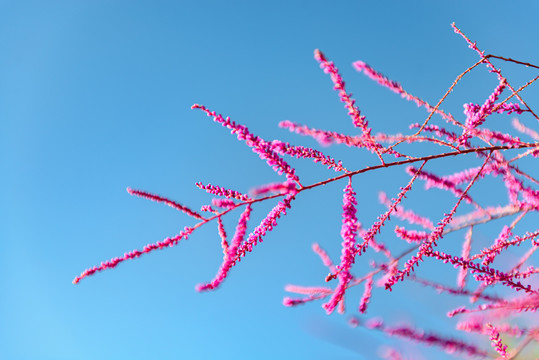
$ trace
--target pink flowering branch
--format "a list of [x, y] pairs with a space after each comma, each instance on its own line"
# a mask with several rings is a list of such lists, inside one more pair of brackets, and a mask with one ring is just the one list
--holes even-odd
[[512, 240], [507, 239], [496, 243], [492, 246], [488, 248], [483, 249], [480, 254], [476, 254], [469, 259], [472, 260], [487, 257], [491, 258], [501, 253], [502, 251], [510, 246], [518, 246], [525, 241], [532, 240], [533, 245], [539, 246], [539, 243], [533, 240], [539, 236], [539, 230], [534, 231], [536, 232], [526, 234], [524, 237], [517, 236]]
[[[479, 50], [475, 42], [473, 42], [457, 27], [454, 22], [451, 25], [456, 33], [462, 36], [466, 41], [469, 45], [469, 48], [473, 49], [479, 54], [481, 58], [481, 62], [484, 62], [489, 69], [493, 72], [497, 74], [500, 81], [504, 80], [507, 81], [502, 75], [500, 70], [495, 67], [490, 61], [489, 58], [496, 56], [491, 55], [486, 55], [484, 51]], [[532, 110], [515, 90], [508, 82], [507, 87], [515, 94], [520, 101], [535, 118], [539, 120], [539, 118]]]
[[204, 217], [191, 209], [167, 198], [162, 197], [158, 195], [153, 194], [143, 191], [139, 190], [135, 190], [128, 187], [127, 192], [132, 195], [138, 196], [144, 198], [157, 202], [162, 202], [169, 206], [174, 208], [187, 214], [188, 215], [193, 217], [197, 219], [203, 220]]
[[466, 141], [470, 138], [470, 134], [475, 128], [483, 123], [486, 117], [490, 115], [494, 111], [495, 103], [507, 85], [506, 79], [504, 78], [500, 80], [500, 83], [489, 97], [485, 102], [476, 112], [470, 113], [466, 120], [465, 127], [463, 133], [459, 139], [459, 145], [464, 145]]
[[[341, 235], [342, 239], [340, 261], [336, 266], [319, 244], [314, 244], [313, 249], [330, 272], [325, 281], [339, 279], [335, 287], [287, 285], [285, 289], [300, 296], [296, 298], [284, 297], [283, 305], [292, 306], [325, 299], [323, 306], [327, 313], [351, 311], [345, 308], [345, 295], [352, 287], [363, 284], [364, 288], [357, 312], [364, 314], [371, 300], [373, 284], [391, 290], [393, 285], [407, 277], [440, 293], [455, 296], [468, 296], [472, 302], [478, 299], [485, 303], [473, 308], [461, 307], [450, 312], [449, 316], [478, 313], [479, 320], [459, 326], [465, 331], [488, 331], [494, 347], [502, 357], [512, 358], [532, 340], [539, 341], [539, 327], [513, 327], [500, 321], [518, 312], [537, 312], [539, 295], [534, 277], [539, 271], [533, 264], [527, 264], [539, 246], [539, 231], [519, 230], [524, 236], [513, 236], [515, 225], [528, 214], [539, 212], [539, 182], [532, 172], [523, 170], [527, 163], [518, 161], [525, 158], [539, 157], [539, 136], [536, 131], [514, 119], [514, 127], [535, 142], [525, 142], [518, 137], [486, 127], [486, 119], [493, 114], [523, 114], [523, 118], [536, 115], [520, 96], [520, 92], [539, 78], [534, 78], [515, 90], [488, 59], [495, 58], [539, 69], [536, 65], [486, 54], [454, 27], [481, 56], [480, 60], [460, 74], [435, 106], [407, 92], [402, 85], [386, 77], [363, 62], [354, 63], [355, 68], [383, 86], [430, 112], [424, 123], [411, 124], [410, 128], [418, 130], [411, 135], [379, 133], [375, 135], [346, 88], [345, 83], [334, 64], [319, 51], [315, 51], [315, 58], [330, 77], [355, 126], [361, 130], [360, 134], [347, 135], [336, 132], [316, 129], [288, 121], [282, 121], [279, 125], [293, 132], [315, 138], [321, 145], [342, 144], [356, 148], [365, 148], [378, 156], [380, 163], [355, 169], [345, 168], [341, 162], [319, 150], [278, 140], [268, 141], [251, 133], [247, 128], [201, 105], [193, 105], [235, 135], [280, 175], [285, 175], [283, 181], [254, 186], [249, 194], [210, 184], [197, 183], [198, 187], [217, 197], [201, 206], [202, 215], [172, 200], [142, 191], [128, 189], [129, 193], [171, 206], [187, 214], [198, 222], [186, 227], [176, 236], [154, 243], [91, 267], [75, 278], [74, 283], [97, 272], [116, 267], [119, 263], [165, 247], [177, 245], [195, 230], [215, 220], [223, 260], [214, 278], [196, 287], [200, 291], [217, 289], [227, 277], [233, 267], [276, 227], [300, 193], [342, 180], [348, 181], [344, 189]], [[364, 229], [357, 217], [356, 195], [352, 185], [352, 177], [382, 169], [412, 165], [421, 163], [419, 168], [409, 166], [408, 171], [412, 178], [393, 200], [381, 193], [380, 200], [388, 209]], [[463, 122], [441, 109], [442, 104], [464, 76], [484, 62], [497, 76], [499, 83], [483, 104], [466, 103]], [[427, 180], [427, 187], [437, 187], [454, 192], [458, 200], [435, 227], [429, 218], [421, 216], [414, 210], [404, 208], [401, 204], [417, 178]], [[353, 317], [355, 326], [361, 325], [387, 334], [438, 347], [449, 353], [456, 351], [483, 357], [492, 355], [470, 343], [432, 333], [427, 333], [410, 325], [388, 327], [381, 320], [371, 319], [364, 323]], [[508, 203], [482, 207], [471, 198], [470, 190], [479, 178], [496, 178], [507, 189]], [[284, 160], [285, 155], [313, 161], [341, 174], [308, 185], [300, 183], [296, 170]], [[416, 278], [417, 268], [426, 256], [437, 263], [450, 263], [458, 270], [456, 287], [452, 287], [433, 280]], [[511, 216], [517, 217], [510, 225], [504, 227], [492, 245], [478, 250], [472, 256], [472, 228]], [[462, 157], [473, 153], [484, 162], [478, 167], [461, 169], [449, 175], [440, 176], [423, 170], [427, 162]], [[378, 235], [384, 225], [391, 221], [391, 215], [428, 231], [421, 231], [395, 226], [395, 235], [413, 245], [395, 256], [392, 239], [381, 241]], [[434, 248], [444, 235], [460, 230], [468, 230], [462, 241], [461, 257], [453, 256]], [[524, 255], [514, 256], [516, 263], [511, 269], [502, 271], [491, 266], [498, 256], [524, 244], [530, 247]], [[254, 229], [249, 229], [249, 218], [257, 203], [273, 200], [277, 202]], [[386, 256], [381, 262], [376, 254], [366, 262], [373, 270], [359, 274], [355, 272], [355, 255], [365, 255], [368, 247]], [[498, 334], [518, 333], [523, 336], [523, 328], [527, 337], [509, 355]], [[229, 239], [224, 226], [224, 216], [243, 206], [233, 238]], [[487, 286], [502, 284], [524, 294], [518, 298], [510, 292], [503, 297], [486, 293]], [[471, 203], [477, 209], [456, 215], [463, 200]], [[424, 142], [439, 146], [440, 152], [422, 153]], [[445, 126], [428, 124], [435, 113], [446, 121]], [[398, 160], [390, 162], [383, 161], [382, 154], [392, 154]], [[393, 149], [403, 142], [407, 142], [406, 153]], [[512, 93], [502, 101], [498, 99], [507, 88]], [[466, 283], [467, 273], [472, 275], [476, 283]], [[509, 102], [513, 97], [519, 98], [521, 104]], [[510, 158], [505, 150], [518, 153]], [[416, 153], [408, 152], [408, 148], [419, 149]], [[368, 210], [370, 205], [366, 204], [361, 210]], [[530, 221], [535, 214], [525, 218]], [[485, 145], [475, 145], [480, 141]]]
[[[442, 336], [433, 332], [426, 332], [422, 329], [418, 329], [408, 325], [392, 326], [388, 326], [384, 325], [383, 321], [378, 319], [371, 319], [363, 325], [370, 329], [380, 331], [390, 336], [398, 337], [431, 346], [435, 346], [440, 348], [445, 352], [451, 354], [455, 352], [464, 353], [471, 356], [488, 356], [487, 352], [472, 344], [465, 341]], [[357, 322], [358, 326], [361, 323]]]
[[[461, 202], [465, 197], [472, 186], [478, 178], [482, 170], [489, 160], [492, 153], [491, 152], [483, 164], [480, 170], [462, 193], [457, 202], [449, 214], [446, 215], [429, 237], [430, 238], [422, 243], [416, 256], [412, 257], [405, 265], [404, 270], [400, 270], [397, 274], [389, 279], [386, 283], [386, 289], [391, 290], [392, 286], [399, 281], [403, 281], [405, 276], [409, 276], [410, 272], [414, 271], [414, 267], [421, 261], [423, 260], [423, 256], [431, 253], [433, 246], [436, 246], [436, 242], [443, 234], [445, 227], [451, 222], [452, 218]], [[421, 167], [418, 172], [422, 170]]]
[[[439, 104], [435, 107], [420, 98], [409, 93], [403, 88], [401, 84], [386, 77], [381, 73], [375, 70], [367, 64], [361, 61], [357, 61], [352, 64], [358, 72], [362, 72], [370, 78], [383, 86], [400, 95], [405, 99], [416, 103], [418, 107], [425, 107], [427, 111], [431, 112], [431, 116], [435, 113], [440, 115], [447, 121], [455, 125], [461, 125], [451, 114], [447, 114], [438, 108]], [[408, 141], [409, 138], [412, 138], [419, 134], [419, 132], [404, 139], [399, 140], [397, 144], [401, 142]]]
[[223, 250], [223, 254], [226, 259], [229, 245], [227, 239], [227, 234], [222, 221], [222, 217], [220, 215], [217, 219], [218, 223], [218, 233], [221, 239], [221, 245]]
[[527, 312], [537, 312], [539, 309], [539, 294], [531, 294], [522, 298], [518, 298], [497, 303], [490, 303], [478, 305], [476, 308], [470, 309], [463, 306], [446, 313], [448, 317], [453, 317], [459, 315], [490, 311], [501, 311], [514, 313]]

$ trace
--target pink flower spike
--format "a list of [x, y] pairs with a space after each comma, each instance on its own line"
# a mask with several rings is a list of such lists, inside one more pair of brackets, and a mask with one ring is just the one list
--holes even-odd
[[512, 240], [506, 240], [502, 242], [496, 243], [492, 246], [488, 248], [483, 249], [480, 253], [475, 255], [470, 258], [470, 260], [473, 260], [486, 257], [494, 257], [502, 252], [502, 251], [510, 246], [518, 246], [522, 243], [527, 240], [531, 240], [533, 245], [539, 246], [539, 241], [535, 240], [539, 235], [539, 230], [534, 231], [536, 232], [530, 233], [526, 233], [524, 237], [517, 236]]
[[172, 238], [166, 238], [165, 240], [161, 241], [151, 244], [146, 245], [141, 251], [136, 249], [128, 253], [126, 253], [121, 257], [117, 257], [112, 259], [108, 261], [102, 262], [101, 265], [90, 268], [85, 270], [78, 276], [73, 280], [73, 284], [77, 284], [84, 278], [88, 276], [92, 275], [97, 272], [116, 267], [119, 263], [129, 259], [133, 259], [157, 249], [161, 249], [177, 245], [180, 242], [178, 241], [187, 239], [194, 229], [190, 227], [185, 227], [178, 235]]
[[507, 359], [507, 346], [503, 344], [498, 331], [492, 324], [488, 323], [487, 326], [489, 328], [490, 332], [490, 339], [492, 343], [492, 347], [502, 356], [502, 359]]
[[374, 242], [374, 238], [377, 233], [379, 233], [381, 228], [384, 224], [386, 220], [388, 220], [391, 214], [398, 206], [402, 200], [405, 196], [407, 192], [411, 190], [412, 185], [427, 162], [428, 161], [424, 161], [417, 172], [414, 175], [408, 184], [403, 188], [401, 190], [396, 199], [393, 199], [393, 203], [384, 214], [380, 215], [375, 223], [371, 227], [363, 236], [363, 243], [356, 245], [356, 254], [360, 255], [365, 252], [370, 242]]
[[[428, 230], [433, 230], [434, 226], [431, 220], [417, 214], [411, 210], [406, 210], [400, 205], [395, 208], [395, 215], [399, 218], [403, 220], [407, 221], [411, 224], [417, 224]], [[379, 198], [380, 202], [389, 208], [391, 207], [392, 203], [387, 197], [386, 192], [379, 192]]]
[[333, 292], [330, 288], [326, 287], [309, 287], [293, 285], [286, 285], [285, 287], [285, 291], [299, 294], [308, 295], [317, 295], [324, 294], [329, 295]]
[[169, 206], [174, 208], [187, 214], [187, 215], [191, 216], [200, 220], [206, 220], [201, 215], [185, 206], [182, 205], [176, 202], [158, 195], [152, 194], [144, 191], [132, 189], [128, 187], [127, 192], [132, 195], [138, 196], [144, 198], [157, 202], [162, 202]]
[[223, 254], [225, 258], [227, 255], [229, 245], [227, 239], [227, 234], [224, 227], [221, 216], [218, 216], [217, 220], [218, 224], [218, 232], [221, 239], [221, 245], [223, 250]]
[[295, 191], [297, 185], [293, 182], [288, 181], [284, 182], [280, 182], [261, 185], [254, 188], [249, 191], [249, 195], [257, 197], [256, 196], [272, 194], [277, 193], [289, 193]]
[[429, 237], [429, 233], [422, 231], [410, 230], [406, 230], [406, 229], [402, 227], [396, 226], [394, 231], [397, 236], [409, 243], [420, 243], [423, 241], [427, 240]]
[[539, 133], [525, 126], [516, 118], [514, 118], [512, 122], [513, 127], [520, 132], [529, 136], [536, 141], [539, 141]]
[[[419, 178], [426, 181], [425, 184], [425, 189], [438, 188], [444, 190], [448, 190], [452, 192], [457, 196], [461, 196], [464, 192], [456, 186], [452, 181], [446, 178], [438, 176], [432, 173], [422, 170], [419, 174]], [[414, 166], [410, 166], [406, 168], [407, 173], [411, 175], [418, 171]], [[469, 203], [473, 202], [472, 198], [468, 194], [463, 198]]]
[[237, 138], [246, 142], [247, 146], [251, 147], [253, 152], [257, 153], [261, 159], [266, 160], [267, 164], [273, 168], [278, 174], [285, 174], [288, 180], [299, 182], [299, 179], [295, 173], [295, 169], [291, 167], [276, 153], [271, 148], [271, 144], [261, 138], [250, 133], [248, 129], [244, 126], [231, 121], [228, 116], [225, 120], [221, 114], [217, 114], [215, 111], [211, 111], [202, 105], [195, 104], [190, 108], [195, 109], [200, 109], [205, 112], [208, 116], [213, 117], [214, 121], [231, 130], [231, 134], [237, 134]]
[[224, 196], [229, 199], [231, 198], [246, 202], [253, 200], [246, 195], [239, 192], [222, 187], [213, 185], [212, 184], [204, 185], [200, 182], [197, 182], [195, 185], [199, 188], [206, 191], [211, 194], [222, 196]]
[[[470, 255], [472, 238], [473, 226], [470, 226], [466, 234], [462, 249], [461, 257], [466, 260], [468, 260]], [[461, 267], [458, 274], [457, 279], [457, 285], [460, 289], [464, 289], [466, 284], [467, 268]]]
[[355, 105], [355, 100], [351, 99], [351, 94], [346, 93], [345, 84], [337, 69], [332, 62], [328, 61], [325, 56], [320, 50], [316, 49], [314, 53], [315, 59], [320, 63], [320, 67], [327, 73], [329, 74], [334, 85], [334, 89], [338, 91], [339, 97], [344, 104], [345, 102], [345, 108], [349, 111], [348, 113], [351, 117], [354, 125], [362, 130], [366, 142], [366, 146], [371, 152], [375, 152], [383, 164], [384, 162], [379, 151], [385, 149], [375, 141], [371, 134], [371, 128], [369, 128], [368, 123], [365, 119], [365, 116], [361, 115], [360, 110]]
[[519, 104], [515, 103], [498, 103], [500, 104], [495, 104], [495, 110], [498, 114], [499, 113], [507, 112], [507, 114], [512, 114], [510, 113], [516, 112], [517, 114], [521, 114], [524, 112], [529, 112], [529, 110], [525, 110], [520, 108]]
[[227, 251], [222, 264], [215, 277], [210, 283], [197, 285], [195, 290], [200, 291], [211, 290], [216, 289], [227, 276], [230, 269], [234, 266], [235, 262], [234, 258], [238, 248], [245, 236], [247, 225], [251, 211], [251, 206], [249, 203], [241, 215], [237, 225], [235, 234], [230, 245], [227, 246]]
[[314, 243], [312, 246], [313, 251], [319, 256], [322, 261], [322, 262], [332, 273], [336, 271], [335, 265], [333, 263], [331, 259], [327, 253], [324, 249], [320, 247], [318, 243]]
[[273, 208], [262, 221], [248, 237], [239, 247], [234, 258], [234, 263], [241, 260], [241, 258], [245, 256], [247, 252], [251, 252], [253, 247], [262, 241], [263, 237], [277, 225], [277, 219], [280, 218], [281, 214], [286, 215], [286, 209], [291, 207], [290, 202], [295, 199], [296, 192], [294, 191], [288, 195]]
[[352, 277], [350, 273], [350, 268], [354, 262], [357, 233], [357, 225], [356, 208], [357, 202], [355, 196], [356, 194], [352, 187], [352, 180], [350, 176], [348, 183], [344, 189], [343, 204], [343, 209], [341, 235], [343, 239], [342, 246], [341, 263], [337, 268], [338, 272], [339, 282], [331, 299], [326, 303], [323, 306], [330, 315], [339, 302], [342, 301], [347, 286]]
[[329, 295], [321, 294], [319, 295], [311, 295], [305, 298], [295, 298], [285, 297], [283, 300], [283, 305], [289, 307], [300, 305], [316, 300], [322, 299], [328, 296]]
[[401, 85], [397, 82], [389, 79], [382, 74], [376, 71], [371, 67], [367, 64], [362, 61], [357, 61], [353, 63], [354, 68], [359, 72], [363, 71], [368, 77], [377, 82], [381, 85], [386, 87], [392, 91], [405, 97], [405, 92]]
[[372, 294], [373, 278], [372, 276], [367, 279], [365, 286], [364, 292], [359, 305], [358, 311], [363, 314], [366, 312], [368, 303], [369, 303]]
[[[477, 264], [459, 257], [450, 255], [440, 251], [429, 251], [424, 254], [424, 256], [433, 257], [445, 263], [450, 263], [457, 267], [463, 267], [470, 268], [472, 273], [476, 274], [475, 277], [479, 280], [485, 281], [488, 284], [499, 282], [518, 291], [524, 290], [528, 294], [538, 295], [539, 293], [537, 290], [533, 290], [530, 285], [526, 286], [518, 281], [513, 281], [514, 276], [486, 266]], [[400, 279], [399, 275], [397, 278]]]
[[336, 162], [334, 159], [329, 156], [325, 155], [321, 152], [307, 147], [290, 145], [289, 143], [282, 142], [278, 140], [273, 140], [271, 143], [271, 149], [281, 155], [286, 154], [298, 158], [311, 158], [316, 163], [320, 163], [327, 166], [329, 170], [330, 168], [338, 172], [347, 171], [347, 169], [343, 167], [341, 161]]
[[232, 200], [228, 199], [214, 198], [212, 200], [212, 204], [213, 206], [222, 208], [229, 209], [236, 207], [236, 203]]
[[421, 329], [415, 328], [409, 325], [391, 326], [385, 326], [381, 320], [370, 319], [366, 322], [365, 327], [383, 332], [390, 336], [400, 337], [427, 345], [439, 347], [445, 352], [451, 354], [458, 352], [465, 353], [471, 356], [488, 356], [487, 352], [468, 342], [456, 339], [449, 338], [430, 332], [426, 332]]
[[290, 132], [294, 132], [301, 135], [309, 136], [317, 140], [320, 144], [324, 146], [328, 146], [334, 143], [344, 144], [348, 146], [355, 147], [365, 147], [364, 141], [361, 136], [350, 136], [335, 132], [311, 128], [305, 125], [298, 124], [287, 120], [279, 122], [279, 127], [288, 129]]

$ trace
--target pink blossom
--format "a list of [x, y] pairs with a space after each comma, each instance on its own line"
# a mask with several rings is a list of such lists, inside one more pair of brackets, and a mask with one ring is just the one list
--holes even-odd
[[357, 225], [356, 208], [357, 202], [355, 197], [355, 193], [352, 187], [351, 178], [349, 178], [349, 181], [344, 190], [343, 203], [343, 209], [341, 235], [343, 239], [342, 246], [341, 264], [337, 268], [339, 275], [339, 283], [331, 299], [325, 304], [323, 306], [328, 314], [332, 313], [336, 305], [342, 300], [347, 286], [352, 277], [349, 270], [354, 262], [355, 252], [355, 248], [357, 233]]

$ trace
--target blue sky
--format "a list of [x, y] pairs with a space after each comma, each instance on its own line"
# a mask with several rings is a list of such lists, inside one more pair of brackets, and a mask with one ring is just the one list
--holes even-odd
[[[291, 309], [281, 305], [285, 284], [321, 285], [327, 272], [310, 249], [313, 242], [321, 242], [336, 259], [338, 255], [343, 182], [303, 195], [261, 246], [240, 263], [218, 291], [200, 294], [193, 287], [213, 277], [221, 259], [218, 235], [213, 225], [202, 228], [179, 246], [150, 254], [72, 285], [71, 280], [87, 267], [175, 234], [192, 220], [168, 207], [128, 195], [127, 186], [164, 195], [197, 209], [211, 198], [193, 186], [198, 180], [246, 191], [253, 186], [280, 179], [263, 161], [200, 111], [189, 110], [193, 103], [200, 103], [249, 127], [255, 135], [311, 146], [315, 143], [277, 128], [278, 121], [290, 120], [320, 128], [351, 133], [353, 128], [329, 81], [312, 57], [317, 47], [336, 63], [375, 131], [405, 132], [409, 123], [424, 121], [426, 113], [356, 73], [350, 64], [362, 59], [430, 102], [436, 102], [458, 74], [478, 59], [449, 26], [453, 21], [487, 52], [537, 63], [539, 56], [539, 4], [534, 1], [509, 2], [489, 1], [463, 2], [257, 1], [83, 1], [0, 1], [0, 254], [0, 359], [215, 359], [219, 358], [296, 359], [373, 359], [379, 345], [394, 342], [363, 330], [347, 328], [346, 318], [335, 314], [328, 317], [318, 303]], [[441, 328], [440, 315], [459, 302], [454, 299], [419, 302], [412, 284], [390, 293], [376, 289], [370, 312], [396, 320], [416, 319], [424, 328]], [[384, 209], [376, 201], [378, 189], [393, 196], [409, 177], [400, 169], [353, 179], [358, 192], [359, 219], [368, 225]], [[463, 101], [483, 102], [496, 84], [496, 79], [482, 68], [448, 99], [448, 108], [461, 115]], [[375, 162], [371, 154], [336, 147], [325, 150], [355, 169]], [[334, 174], [308, 163], [293, 161], [306, 184]], [[411, 196], [409, 205], [417, 205], [425, 214], [446, 212], [452, 197], [439, 193], [446, 208]], [[536, 74], [511, 65], [503, 73], [518, 86]], [[251, 230], [273, 205], [256, 206], [252, 219]], [[224, 223], [232, 234], [237, 212]], [[350, 309], [355, 309], [361, 289], [349, 301]], [[538, 91], [530, 89], [525, 98], [538, 99]], [[498, 233], [499, 228], [485, 229], [484, 237]]]

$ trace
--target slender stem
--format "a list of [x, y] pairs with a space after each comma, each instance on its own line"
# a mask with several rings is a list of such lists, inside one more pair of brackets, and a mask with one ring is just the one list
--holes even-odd
[[490, 54], [489, 54], [484, 57], [486, 58], [494, 58], [510, 62], [516, 63], [521, 65], [525, 65], [527, 67], [531, 67], [539, 69], [539, 66], [534, 65], [530, 63], [522, 62], [511, 58], [507, 58]]

